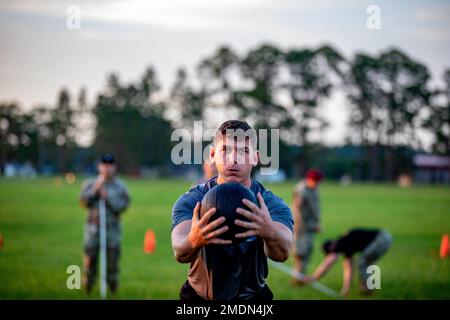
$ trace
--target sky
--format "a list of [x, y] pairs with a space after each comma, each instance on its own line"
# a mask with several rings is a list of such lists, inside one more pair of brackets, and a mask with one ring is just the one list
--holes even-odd
[[[450, 1], [434, 0], [427, 1], [335, 0], [296, 1], [292, 0], [125, 0], [110, 1], [104, 0], [41, 0], [31, 1], [20, 0], [8, 1], [0, 0], [0, 101], [18, 101], [25, 110], [40, 105], [54, 105], [58, 91], [64, 86], [76, 94], [82, 86], [87, 87], [89, 102], [94, 102], [97, 94], [105, 87], [107, 74], [117, 72], [123, 82], [135, 81], [141, 76], [147, 66], [154, 65], [166, 94], [174, 80], [176, 70], [181, 66], [188, 68], [192, 73], [197, 63], [204, 57], [212, 54], [219, 45], [229, 45], [241, 54], [262, 43], [272, 43], [284, 49], [295, 47], [315, 47], [326, 43], [332, 45], [348, 58], [358, 52], [374, 54], [392, 47], [397, 47], [405, 51], [412, 57], [428, 66], [437, 85], [444, 69], [450, 67]], [[323, 111], [331, 126], [321, 138], [328, 144], [342, 144], [347, 128], [346, 123], [348, 106], [342, 92], [337, 92], [325, 103]], [[369, 15], [366, 11], [370, 5], [378, 5], [381, 15], [381, 29], [369, 29], [366, 24]], [[67, 24], [73, 4], [79, 9], [81, 20], [80, 29], [68, 29]]]

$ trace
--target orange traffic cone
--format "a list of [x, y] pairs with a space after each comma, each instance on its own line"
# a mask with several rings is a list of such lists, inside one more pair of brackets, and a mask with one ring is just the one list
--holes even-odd
[[2, 249], [4, 244], [3, 239], [3, 237], [1, 233], [0, 236], [0, 249]]
[[143, 249], [144, 253], [150, 254], [153, 253], [156, 248], [156, 238], [155, 234], [152, 229], [148, 229], [146, 232], [144, 240], [144, 247]]
[[441, 241], [440, 253], [440, 257], [443, 259], [449, 256], [450, 256], [449, 238], [448, 234], [444, 234]]

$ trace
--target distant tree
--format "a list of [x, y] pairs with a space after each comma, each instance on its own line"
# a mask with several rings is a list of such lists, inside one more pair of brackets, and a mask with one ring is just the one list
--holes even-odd
[[[404, 53], [397, 49], [392, 49], [382, 53], [377, 58], [361, 54], [356, 55], [351, 64], [349, 75], [349, 92], [348, 96], [353, 106], [351, 111], [350, 126], [361, 134], [355, 139], [360, 142], [386, 146], [384, 154], [384, 172], [383, 177], [392, 180], [396, 174], [395, 170], [394, 155], [396, 146], [408, 144], [417, 147], [421, 146], [417, 136], [417, 130], [420, 124], [420, 113], [427, 108], [429, 101], [428, 81], [430, 77], [428, 70], [423, 64], [413, 60]], [[372, 178], [381, 178], [377, 169], [380, 165], [376, 163], [373, 167]], [[376, 161], [378, 154], [371, 154], [372, 161]]]
[[206, 92], [201, 89], [195, 89], [189, 82], [187, 71], [181, 67], [177, 72], [176, 80], [171, 90], [170, 95], [172, 109], [179, 116], [179, 124], [185, 128], [193, 128], [193, 121], [203, 120], [204, 116], [204, 111], [206, 107]]
[[433, 97], [429, 114], [423, 123], [424, 127], [430, 131], [433, 135], [434, 139], [432, 147], [434, 152], [443, 155], [450, 155], [450, 69], [445, 70], [443, 75], [444, 87], [435, 91]]
[[25, 162], [29, 161], [36, 164], [38, 160], [37, 139], [38, 135], [37, 130], [37, 126], [33, 119], [32, 114], [30, 113], [23, 112], [18, 104], [5, 102], [0, 104], [0, 164], [3, 166], [6, 162], [11, 161]]
[[77, 99], [77, 103], [74, 107], [73, 122], [74, 120], [75, 130], [76, 130], [75, 135], [77, 142], [79, 142], [81, 138], [86, 138], [86, 135], [92, 134], [93, 124], [93, 109], [92, 105], [89, 105], [87, 99], [87, 91], [85, 87], [82, 87], [79, 92]]
[[2, 166], [7, 162], [11, 160], [14, 153], [19, 147], [20, 143], [21, 128], [20, 113], [18, 105], [15, 103], [4, 102], [0, 104], [0, 162]]
[[57, 161], [53, 158], [56, 158], [55, 152], [56, 152], [54, 132], [51, 129], [52, 114], [53, 112], [50, 107], [44, 106], [39, 106], [32, 109], [31, 113], [32, 121], [35, 124], [37, 136], [36, 135], [37, 151], [37, 164], [39, 169], [43, 169], [45, 165], [49, 165]]
[[207, 119], [207, 111], [211, 110], [212, 114], [216, 114], [225, 111], [230, 117], [243, 115], [234, 101], [234, 96], [239, 87], [243, 85], [243, 78], [241, 72], [239, 63], [240, 59], [233, 49], [227, 46], [221, 46], [211, 55], [201, 60], [197, 67], [197, 72], [201, 88], [205, 96], [205, 103], [204, 118], [210, 122], [217, 122], [218, 118]]
[[233, 98], [233, 105], [237, 106], [240, 112], [241, 116], [253, 122], [255, 128], [275, 128], [288, 127], [291, 122], [286, 108], [276, 98], [276, 92], [281, 84], [279, 76], [281, 66], [283, 59], [283, 52], [276, 47], [268, 44], [264, 44], [248, 52], [246, 56], [241, 59], [239, 66], [244, 82], [240, 88], [234, 91]]
[[76, 145], [75, 141], [76, 127], [74, 116], [75, 112], [75, 107], [72, 103], [70, 94], [67, 89], [63, 88], [59, 93], [57, 99], [56, 107], [50, 110], [50, 115], [51, 117], [48, 124], [50, 131], [51, 138], [53, 139], [53, 147], [54, 149], [52, 153], [54, 156], [53, 162], [57, 165], [57, 170], [60, 172], [68, 170], [70, 166], [72, 152]]
[[329, 46], [323, 46], [316, 49], [292, 49], [286, 52], [284, 59], [288, 72], [288, 76], [286, 81], [283, 86], [287, 91], [289, 99], [289, 109], [290, 117], [286, 117], [290, 123], [293, 138], [290, 142], [302, 145], [303, 151], [300, 161], [300, 170], [302, 174], [309, 166], [308, 160], [311, 156], [311, 150], [310, 133], [315, 131], [320, 132], [324, 131], [328, 124], [324, 117], [318, 112], [323, 104], [324, 100], [329, 97], [332, 91], [333, 87], [337, 86], [343, 77], [343, 69], [345, 62], [344, 58], [334, 49]]
[[128, 173], [137, 173], [141, 165], [155, 166], [168, 163], [170, 152], [170, 138], [171, 128], [170, 123], [163, 118], [164, 105], [154, 98], [160, 87], [153, 68], [148, 68], [140, 81], [134, 84], [122, 85], [119, 80], [118, 75], [109, 75], [107, 88], [98, 97], [94, 110], [97, 121], [94, 144], [98, 153], [110, 152], [117, 155], [121, 167]]
[[[202, 60], [198, 67], [200, 79], [207, 97], [206, 105], [210, 108], [223, 108], [230, 115], [248, 120], [257, 128], [282, 128], [282, 139], [289, 143], [301, 144], [305, 146], [304, 150], [309, 148], [308, 133], [314, 129], [322, 132], [326, 126], [326, 122], [316, 111], [323, 99], [329, 96], [335, 79], [342, 79], [342, 64], [344, 60], [338, 52], [329, 46], [323, 46], [315, 50], [302, 50], [293, 49], [286, 53], [271, 44], [265, 44], [252, 49], [241, 58], [232, 49], [226, 46], [222, 46], [212, 55]], [[304, 152], [300, 157], [307, 158]], [[285, 102], [290, 99], [290, 103]]]

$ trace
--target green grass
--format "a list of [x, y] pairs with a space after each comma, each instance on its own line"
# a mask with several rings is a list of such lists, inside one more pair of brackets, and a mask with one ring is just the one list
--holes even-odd
[[[450, 299], [450, 261], [438, 259], [441, 235], [450, 231], [450, 189], [446, 187], [415, 186], [406, 190], [392, 185], [354, 185], [346, 188], [335, 184], [325, 184], [321, 187], [323, 232], [317, 236], [310, 270], [318, 264], [322, 256], [319, 249], [321, 240], [335, 236], [354, 226], [384, 227], [390, 230], [394, 237], [393, 247], [379, 262], [382, 288], [370, 299]], [[0, 231], [4, 239], [4, 248], [0, 250], [0, 299], [81, 299], [86, 297], [80, 290], [67, 290], [66, 285], [68, 265], [81, 265], [82, 233], [86, 212], [77, 204], [81, 180], [73, 185], [56, 186], [53, 179], [22, 180], [0, 179]], [[186, 278], [188, 265], [178, 263], [173, 257], [170, 241], [171, 208], [177, 197], [188, 189], [190, 182], [170, 180], [127, 180], [132, 198], [131, 208], [123, 216], [124, 231], [121, 264], [121, 287], [116, 299], [177, 299], [180, 286]], [[268, 282], [277, 299], [326, 299], [326, 296], [310, 287], [294, 287], [289, 284], [290, 277], [271, 267]], [[144, 233], [149, 227], [155, 231], [157, 239], [157, 250], [151, 255], [142, 253]], [[337, 291], [341, 285], [341, 265], [339, 263], [321, 282]], [[293, 182], [267, 186], [289, 203]], [[358, 284], [355, 276], [350, 297], [358, 300]], [[90, 298], [99, 298], [98, 285]]]

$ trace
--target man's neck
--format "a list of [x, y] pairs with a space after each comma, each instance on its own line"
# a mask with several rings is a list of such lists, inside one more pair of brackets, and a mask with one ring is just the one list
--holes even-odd
[[[251, 187], [251, 181], [250, 177], [249, 177], [242, 181], [237, 182], [241, 184], [249, 188]], [[219, 184], [226, 183], [225, 179], [219, 174], [217, 178], [217, 184]]]

